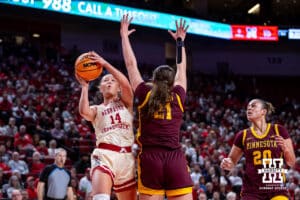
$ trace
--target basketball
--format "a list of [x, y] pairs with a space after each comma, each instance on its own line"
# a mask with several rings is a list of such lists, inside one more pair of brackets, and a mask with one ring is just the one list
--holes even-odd
[[89, 54], [87, 53], [83, 53], [76, 59], [75, 64], [75, 73], [82, 78], [87, 81], [91, 81], [96, 79], [99, 77], [102, 72], [103, 68], [97, 63], [91, 60]]

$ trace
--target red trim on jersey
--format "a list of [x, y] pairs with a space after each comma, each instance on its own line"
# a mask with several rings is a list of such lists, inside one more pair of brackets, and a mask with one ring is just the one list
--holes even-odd
[[128, 190], [133, 188], [136, 187], [136, 182], [134, 178], [122, 184], [118, 185], [114, 185], [113, 188], [115, 191], [116, 192], [120, 192]]
[[134, 178], [130, 180], [118, 185], [114, 185], [114, 187], [121, 187], [130, 183], [135, 182], [135, 178]]
[[114, 175], [112, 171], [106, 166], [102, 165], [103, 166], [98, 166], [94, 168], [93, 167], [92, 173], [92, 177], [94, 173], [96, 171], [94, 170], [99, 170], [103, 172], [104, 173], [108, 174], [111, 178], [112, 180], [114, 177]]
[[100, 143], [98, 146], [98, 148], [110, 150], [115, 151], [121, 153], [130, 153], [131, 151], [131, 146], [129, 146], [121, 147], [116, 145], [104, 143]]

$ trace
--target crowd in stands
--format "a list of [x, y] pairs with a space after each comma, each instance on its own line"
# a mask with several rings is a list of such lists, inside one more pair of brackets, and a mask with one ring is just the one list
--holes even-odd
[[[48, 164], [52, 164], [57, 147], [64, 147], [68, 152], [66, 167], [72, 172], [72, 183], [77, 199], [84, 199], [84, 193], [90, 185], [89, 179], [90, 155], [95, 145], [95, 139], [91, 124], [80, 117], [78, 110], [78, 103], [80, 95], [80, 88], [74, 77], [72, 61], [61, 60], [54, 60], [32, 56], [28, 47], [13, 47], [13, 51], [7, 48], [5, 56], [0, 57], [0, 192], [1, 198], [11, 198], [13, 189], [21, 189], [31, 199], [36, 199], [36, 186], [40, 171]], [[189, 83], [185, 106], [185, 115], [182, 122], [181, 135], [182, 150], [185, 152], [191, 172], [191, 176], [194, 183], [194, 199], [212, 199], [216, 200], [233, 199], [239, 199], [239, 194], [243, 182], [241, 177], [244, 172], [244, 159], [242, 159], [234, 170], [229, 173], [220, 169], [220, 162], [228, 153], [232, 145], [234, 136], [237, 131], [248, 126], [244, 107], [249, 99], [255, 97], [264, 97], [259, 88], [253, 88], [245, 87], [253, 81], [247, 78], [242, 82], [240, 77], [230, 76], [225, 79], [212, 75], [197, 74], [193, 72], [188, 74]], [[274, 101], [277, 108], [276, 114], [270, 117], [269, 121], [283, 124], [288, 130], [293, 142], [297, 158], [296, 167], [288, 169], [287, 178], [287, 187], [289, 191], [290, 199], [300, 200], [300, 106], [299, 99], [292, 97], [287, 101], [274, 97]], [[95, 80], [91, 85], [90, 91], [94, 97], [90, 100], [91, 104], [101, 101], [101, 96], [96, 87], [97, 82]], [[143, 74], [144, 78], [150, 78], [146, 68]], [[70, 59], [78, 55], [69, 55]], [[136, 144], [132, 149], [137, 150]]]

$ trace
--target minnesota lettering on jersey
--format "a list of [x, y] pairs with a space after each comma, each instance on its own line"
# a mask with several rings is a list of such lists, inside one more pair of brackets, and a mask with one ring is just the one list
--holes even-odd
[[249, 142], [246, 144], [246, 148], [247, 150], [259, 148], [266, 148], [264, 147], [271, 148], [277, 148], [277, 144], [275, 140], [264, 140], [262, 141], [257, 141]]

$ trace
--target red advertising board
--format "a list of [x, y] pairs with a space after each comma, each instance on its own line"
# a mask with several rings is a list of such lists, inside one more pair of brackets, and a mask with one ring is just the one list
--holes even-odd
[[278, 27], [276, 26], [264, 26], [244, 25], [231, 25], [232, 39], [233, 40], [248, 40], [267, 41], [278, 41]]

